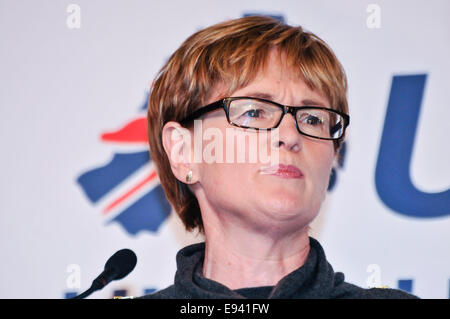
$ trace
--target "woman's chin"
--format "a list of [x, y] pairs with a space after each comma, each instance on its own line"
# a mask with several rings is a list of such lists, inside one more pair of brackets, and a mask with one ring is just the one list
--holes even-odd
[[315, 206], [310, 203], [302, 202], [299, 196], [295, 197], [283, 196], [279, 196], [279, 198], [275, 198], [270, 200], [266, 198], [266, 200], [262, 201], [263, 206], [262, 207], [268, 216], [270, 216], [273, 220], [286, 221], [291, 221], [298, 220], [305, 221], [314, 219], [317, 212], [312, 208]]

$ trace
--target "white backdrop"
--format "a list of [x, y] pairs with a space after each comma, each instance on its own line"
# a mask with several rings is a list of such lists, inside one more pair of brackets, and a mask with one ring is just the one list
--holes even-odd
[[[157, 229], [147, 231], [136, 216], [122, 214], [155, 186], [150, 181], [106, 214], [102, 211], [143, 179], [151, 169], [147, 164], [120, 181], [114, 181], [116, 170], [106, 171], [100, 181], [111, 179], [110, 188], [92, 201], [78, 180], [84, 173], [109, 165], [115, 154], [144, 152], [147, 145], [141, 140], [123, 141], [101, 138], [102, 134], [116, 131], [144, 116], [143, 106], [150, 82], [169, 55], [191, 34], [197, 30], [223, 20], [257, 13], [281, 16], [290, 24], [301, 25], [322, 37], [333, 48], [348, 74], [351, 121], [344, 166], [338, 170], [336, 185], [324, 204], [320, 215], [312, 224], [312, 233], [323, 245], [328, 258], [336, 271], [343, 271], [348, 281], [364, 287], [372, 283], [397, 288], [401, 280], [408, 281], [414, 294], [424, 298], [449, 298], [450, 290], [450, 150], [449, 146], [450, 54], [450, 2], [446, 0], [416, 1], [372, 1], [358, 0], [331, 1], [239, 1], [130, 1], [44, 0], [34, 1], [0, 0], [0, 140], [1, 144], [0, 215], [1, 260], [0, 265], [0, 298], [64, 298], [66, 294], [84, 291], [102, 269], [107, 258], [117, 250], [128, 246], [138, 254], [138, 264], [131, 275], [90, 296], [94, 298], [110, 298], [116, 290], [126, 290], [127, 295], [143, 295], [146, 289], [162, 289], [173, 282], [176, 252], [187, 244], [202, 239], [185, 233], [174, 213], [154, 223]], [[417, 190], [441, 197], [440, 217], [433, 217], [422, 210], [422, 216], [409, 216], [387, 205], [376, 189], [376, 170], [393, 77], [426, 74], [426, 81], [409, 169], [410, 180]], [[125, 226], [134, 218], [139, 229], [134, 232]], [[85, 182], [86, 189], [95, 189], [92, 179]], [[401, 117], [388, 123], [403, 125]], [[396, 189], [397, 198], [402, 198], [402, 189]], [[128, 157], [117, 165], [122, 168]], [[123, 216], [122, 222], [110, 221]], [[397, 171], [388, 171], [395, 178]], [[409, 111], [406, 101], [403, 111]], [[147, 214], [154, 214], [150, 206]]]

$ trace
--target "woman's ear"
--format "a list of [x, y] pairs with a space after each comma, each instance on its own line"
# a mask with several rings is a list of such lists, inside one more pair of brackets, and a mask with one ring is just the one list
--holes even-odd
[[[168, 157], [172, 171], [175, 177], [182, 182], [186, 184], [186, 177], [193, 168], [192, 165], [192, 134], [189, 130], [181, 126], [178, 122], [170, 121], [164, 125], [162, 132], [162, 141], [164, 149]], [[192, 179], [188, 182], [192, 183]]]

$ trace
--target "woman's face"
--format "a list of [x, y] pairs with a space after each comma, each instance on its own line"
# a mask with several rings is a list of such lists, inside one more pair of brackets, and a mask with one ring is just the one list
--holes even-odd
[[[235, 135], [245, 135], [244, 130], [228, 124], [224, 111], [220, 110], [208, 114], [202, 118], [202, 129], [204, 134], [208, 130], [220, 130], [223, 140], [223, 159], [227, 158], [225, 153], [234, 150], [234, 161], [230, 163], [208, 162], [203, 160], [195, 165], [198, 182], [193, 189], [199, 201], [206, 229], [209, 218], [204, 213], [213, 211], [221, 221], [261, 230], [278, 229], [286, 231], [286, 228], [298, 229], [306, 226], [315, 218], [325, 195], [335, 154], [332, 141], [316, 139], [302, 135], [298, 132], [292, 115], [286, 114], [279, 126], [278, 139], [273, 141], [267, 133], [264, 141], [258, 139], [257, 145], [239, 147], [236, 140], [227, 139], [226, 129], [232, 130]], [[234, 92], [232, 96], [262, 97], [284, 105], [294, 106], [313, 105], [331, 107], [327, 98], [321, 94], [312, 90], [300, 79], [284, 69], [275, 50], [270, 56], [266, 69], [261, 73], [247, 86]], [[262, 161], [258, 155], [256, 162], [249, 162], [250, 152], [259, 151], [262, 141], [273, 146], [272, 152], [278, 151], [279, 166], [268, 168], [272, 164]], [[236, 157], [238, 152], [244, 152], [246, 161], [238, 164]], [[222, 97], [218, 89], [208, 102], [212, 102]], [[203, 139], [203, 152], [208, 146], [209, 140]], [[262, 134], [257, 132], [247, 133], [247, 134]]]

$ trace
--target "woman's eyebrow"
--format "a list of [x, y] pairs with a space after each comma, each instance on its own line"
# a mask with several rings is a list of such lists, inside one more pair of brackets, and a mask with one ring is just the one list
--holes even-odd
[[309, 99], [305, 99], [301, 101], [301, 104], [307, 106], [322, 106], [326, 105], [324, 103], [317, 100]]
[[273, 101], [273, 96], [271, 94], [260, 92], [250, 92], [252, 93], [248, 93], [245, 95], [249, 97], [260, 98], [265, 99]]
[[[301, 100], [301, 101], [299, 105], [292, 105], [295, 106], [325, 106], [325, 103], [321, 102], [318, 100], [308, 98]], [[244, 94], [249, 97], [260, 98], [268, 100], [274, 101], [274, 97], [270, 94], [269, 93], [257, 92], [252, 92]]]

